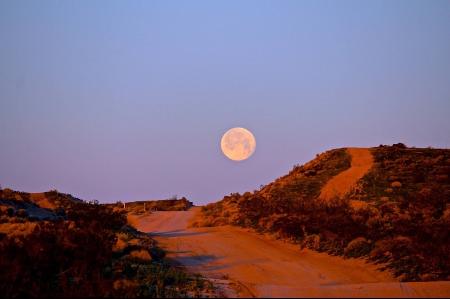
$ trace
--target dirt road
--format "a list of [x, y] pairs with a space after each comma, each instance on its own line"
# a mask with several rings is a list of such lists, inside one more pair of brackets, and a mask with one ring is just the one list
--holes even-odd
[[405, 284], [397, 282], [388, 273], [376, 271], [376, 266], [367, 264], [362, 260], [347, 260], [307, 250], [301, 250], [296, 246], [272, 239], [241, 229], [229, 226], [209, 228], [188, 228], [188, 223], [200, 209], [194, 208], [186, 212], [157, 212], [145, 217], [135, 217], [131, 219], [139, 230], [150, 233], [159, 242], [160, 246], [169, 251], [169, 256], [187, 267], [190, 271], [200, 273], [215, 282], [226, 296], [258, 297], [290, 297], [319, 296], [332, 297], [340, 296], [351, 297], [386, 297], [393, 296], [400, 297], [441, 296], [445, 297], [450, 295], [450, 282], [434, 283]]
[[341, 197], [351, 190], [362, 177], [369, 171], [373, 164], [373, 157], [368, 148], [347, 148], [347, 152], [351, 157], [351, 167], [348, 169], [340, 173], [328, 181], [326, 185], [322, 189], [319, 198], [326, 201]]

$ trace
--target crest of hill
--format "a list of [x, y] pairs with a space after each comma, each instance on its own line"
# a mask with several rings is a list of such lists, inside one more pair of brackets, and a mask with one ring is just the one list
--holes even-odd
[[65, 217], [65, 211], [76, 204], [84, 203], [83, 201], [68, 194], [61, 193], [56, 190], [52, 190], [47, 192], [37, 193], [31, 193], [16, 191], [14, 191], [8, 188], [0, 190], [0, 209], [4, 212], [9, 209], [11, 213], [19, 212], [27, 215], [28, 218], [39, 220], [54, 220], [60, 217]]
[[368, 149], [373, 157], [373, 165], [345, 194], [330, 201], [323, 201], [320, 197], [321, 191], [328, 182], [351, 167], [352, 159], [347, 149], [338, 149], [325, 152], [312, 161], [302, 166], [294, 166], [290, 173], [255, 191], [242, 194], [235, 193], [224, 197], [221, 201], [205, 206], [195, 226], [214, 226], [228, 224], [251, 228], [263, 232], [271, 233], [281, 238], [285, 238], [311, 249], [349, 257], [364, 257], [383, 264], [403, 281], [445, 280], [450, 279], [450, 173], [450, 149], [416, 148], [408, 148], [402, 144], [396, 144], [392, 146], [381, 146]]
[[66, 208], [70, 206], [75, 203], [81, 203], [84, 201], [75, 197], [70, 194], [61, 193], [56, 190], [51, 190], [46, 192], [34, 193], [22, 192], [18, 191], [14, 191], [8, 188], [6, 188], [0, 191], [3, 199], [13, 200], [17, 202], [29, 203], [37, 206], [44, 209], [54, 210], [60, 208]]
[[174, 198], [162, 200], [133, 201], [131, 202], [118, 202], [114, 204], [106, 204], [115, 208], [124, 210], [128, 213], [136, 214], [138, 215], [147, 214], [156, 211], [186, 211], [192, 207], [193, 203], [184, 197], [179, 199], [175, 197]]

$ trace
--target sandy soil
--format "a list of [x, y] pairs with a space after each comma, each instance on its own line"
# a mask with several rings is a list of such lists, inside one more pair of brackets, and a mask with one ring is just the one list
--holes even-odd
[[369, 297], [378, 296], [391, 297], [450, 296], [450, 282], [409, 284], [396, 282], [388, 273], [377, 271], [376, 266], [354, 259], [346, 260], [342, 258], [300, 249], [296, 246], [245, 230], [230, 226], [207, 228], [188, 228], [189, 224], [200, 208], [194, 208], [186, 212], [156, 212], [149, 216], [131, 217], [137, 229], [150, 233], [159, 242], [160, 246], [169, 251], [169, 256], [187, 267], [190, 271], [200, 273], [214, 282], [225, 296], [258, 297], [289, 297], [320, 296], [331, 297], [341, 296], [350, 297]]
[[327, 182], [327, 184], [323, 187], [319, 196], [320, 199], [327, 201], [331, 200], [335, 198], [340, 198], [350, 191], [363, 176], [369, 171], [373, 164], [373, 157], [368, 148], [347, 148], [347, 152], [351, 157], [351, 167], [335, 176]]

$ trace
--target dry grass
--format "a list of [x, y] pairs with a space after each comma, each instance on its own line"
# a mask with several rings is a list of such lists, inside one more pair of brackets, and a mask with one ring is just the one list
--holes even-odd
[[25, 222], [23, 223], [0, 223], [0, 233], [5, 234], [11, 237], [24, 236], [26, 236], [32, 233], [36, 227], [36, 223], [32, 222]]

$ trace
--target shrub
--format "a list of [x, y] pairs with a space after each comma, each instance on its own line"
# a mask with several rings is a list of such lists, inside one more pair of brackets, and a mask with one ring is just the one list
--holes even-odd
[[348, 257], [360, 257], [368, 254], [371, 250], [371, 245], [366, 238], [362, 237], [357, 237], [359, 238], [354, 239], [350, 242], [348, 244], [344, 250], [344, 255]]
[[305, 237], [302, 243], [302, 247], [304, 247], [315, 250], [319, 250], [320, 248], [320, 242], [321, 240], [319, 235], [315, 234], [313, 235], [309, 235]]

